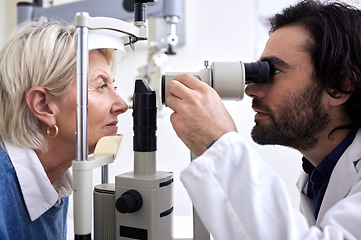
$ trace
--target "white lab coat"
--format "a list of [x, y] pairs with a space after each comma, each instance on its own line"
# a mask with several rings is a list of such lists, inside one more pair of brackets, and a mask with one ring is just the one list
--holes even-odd
[[328, 185], [320, 210], [317, 222], [315, 222], [312, 211], [312, 202], [301, 192], [305, 187], [307, 180], [306, 174], [302, 174], [298, 183], [301, 193], [301, 211], [292, 208], [285, 187], [280, 178], [270, 167], [244, 140], [239, 134], [234, 132], [225, 134], [209, 149], [203, 154], [192, 162], [181, 174], [181, 179], [188, 192], [194, 206], [205, 226], [215, 240], [233, 240], [250, 239], [254, 240], [313, 239], [361, 239], [361, 165], [360, 161], [361, 155], [361, 131], [359, 130], [353, 143], [344, 153], [335, 167]]

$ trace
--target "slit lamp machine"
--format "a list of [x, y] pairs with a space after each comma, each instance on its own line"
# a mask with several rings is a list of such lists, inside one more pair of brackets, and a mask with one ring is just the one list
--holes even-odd
[[[103, 0], [99, 9], [99, 0], [87, 0], [46, 8], [42, 8], [42, 1], [38, 0], [33, 3], [18, 3], [18, 23], [34, 18], [58, 16], [68, 22], [72, 22], [75, 15], [77, 62], [77, 157], [73, 162], [74, 236], [76, 240], [92, 240], [92, 212], [94, 212], [94, 240], [129, 240], [133, 239], [150, 240], [173, 240], [173, 173], [166, 171], [160, 171], [156, 169], [157, 131], [157, 105], [165, 103], [166, 95], [166, 86], [178, 73], [165, 73], [162, 77], [159, 73], [152, 76], [144, 74], [146, 80], [136, 80], [133, 97], [133, 131], [134, 171], [116, 175], [114, 184], [108, 182], [108, 165], [114, 161], [122, 136], [114, 136], [102, 138], [97, 144], [93, 155], [88, 156], [88, 116], [87, 112], [88, 92], [88, 78], [89, 50], [100, 48], [112, 48], [124, 55], [126, 45], [130, 45], [133, 50], [136, 42], [148, 39], [148, 32], [146, 26], [146, 4], [149, 12], [155, 16], [163, 16], [167, 25], [167, 31], [166, 44], [156, 50], [165, 49], [167, 54], [174, 54], [174, 47], [179, 43], [176, 28], [177, 21], [182, 15], [182, 0], [126, 0], [122, 2], [118, 0]], [[223, 99], [234, 99], [239, 100], [243, 98], [245, 84], [253, 82], [260, 83], [269, 81], [273, 71], [267, 62], [244, 63], [240, 62], [214, 62], [210, 67], [205, 60], [205, 68], [191, 74], [213, 87]], [[206, 240], [211, 238], [198, 216], [194, 212], [193, 235], [193, 240]], [[102, 169], [102, 183], [93, 187], [92, 176], [92, 170], [99, 167]], [[152, 90], [148, 82], [159, 87], [158, 92]], [[133, 18], [134, 13], [134, 24], [123, 21]], [[89, 12], [93, 15], [103, 17], [90, 17]], [[118, 19], [119, 14], [123, 20]], [[192, 153], [192, 159], [196, 158]], [[94, 199], [94, 207], [91, 200]]]
[[[91, 43], [91, 29], [111, 30], [128, 36], [127, 43], [121, 38], [117, 38], [120, 44], [116, 49], [124, 50], [124, 45], [131, 45], [138, 41], [147, 39], [147, 32], [145, 26], [145, 5], [145, 1], [136, 1], [134, 6], [135, 20], [133, 25], [109, 18], [91, 18], [85, 13], [77, 13], [75, 21], [77, 32], [77, 87], [77, 149], [77, 160], [73, 162], [74, 214], [74, 223], [75, 239], [91, 239], [91, 205], [83, 204], [86, 202], [90, 203], [94, 193], [94, 239], [172, 239], [173, 211], [173, 173], [156, 171], [156, 116], [157, 112], [156, 93], [150, 89], [144, 80], [136, 80], [133, 98], [133, 111], [134, 135], [133, 139], [134, 161], [134, 171], [115, 176], [115, 184], [104, 182], [93, 189], [91, 178], [93, 165], [103, 165], [104, 157], [100, 160], [95, 161], [88, 158], [87, 145], [87, 131], [88, 57], [89, 49], [101, 47], [102, 46], [88, 46], [88, 39]], [[100, 44], [105, 44], [104, 39]], [[112, 43], [105, 47], [109, 48]], [[96, 150], [94, 156], [98, 155]]]

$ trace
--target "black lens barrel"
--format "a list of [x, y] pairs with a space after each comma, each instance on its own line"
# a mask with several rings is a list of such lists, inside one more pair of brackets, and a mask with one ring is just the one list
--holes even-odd
[[246, 84], [253, 83], [267, 83], [269, 80], [271, 76], [270, 67], [269, 63], [266, 61], [262, 61], [258, 62], [244, 63], [245, 71], [245, 82]]
[[133, 128], [134, 132], [133, 143], [133, 150], [139, 152], [151, 152], [157, 150], [157, 139], [156, 135], [157, 125], [157, 115], [156, 94], [154, 90], [153, 92], [144, 80], [136, 80], [134, 93], [133, 98]]

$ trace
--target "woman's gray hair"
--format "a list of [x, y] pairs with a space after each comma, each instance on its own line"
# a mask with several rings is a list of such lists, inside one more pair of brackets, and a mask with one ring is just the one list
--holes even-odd
[[[25, 100], [26, 93], [34, 86], [42, 86], [51, 94], [57, 97], [64, 97], [69, 91], [71, 83], [75, 80], [76, 72], [75, 26], [65, 26], [59, 23], [53, 22], [49, 23], [39, 22], [28, 22], [16, 28], [10, 36], [8, 41], [0, 52], [0, 137], [18, 146], [28, 147], [34, 149], [42, 149], [46, 148], [44, 141], [43, 133], [39, 132], [39, 121], [32, 113], [28, 107]], [[105, 57], [109, 64], [113, 61], [113, 52], [103, 49], [98, 51], [100, 51]]]

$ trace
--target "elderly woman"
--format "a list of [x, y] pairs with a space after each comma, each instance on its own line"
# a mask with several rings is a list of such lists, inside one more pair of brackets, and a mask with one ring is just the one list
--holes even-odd
[[[0, 53], [0, 199], [0, 239], [66, 239], [66, 220], [68, 204], [68, 197], [72, 191], [72, 185], [71, 176], [68, 170], [76, 156], [76, 70], [75, 27], [65, 27], [55, 23], [48, 24], [31, 22], [16, 29]], [[117, 134], [117, 116], [127, 110], [127, 105], [115, 90], [113, 76], [109, 66], [113, 58], [113, 53], [109, 50], [104, 49], [89, 51], [89, 86], [88, 93], [89, 137], [89, 153], [93, 151], [98, 140], [105, 136]]]

